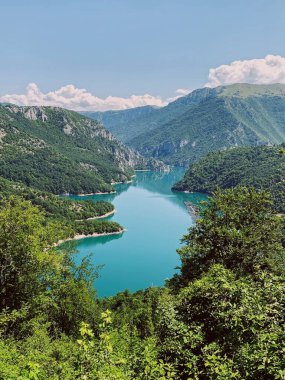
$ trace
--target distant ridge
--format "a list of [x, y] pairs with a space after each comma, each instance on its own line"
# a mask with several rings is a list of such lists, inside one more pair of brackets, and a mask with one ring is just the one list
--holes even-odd
[[106, 127], [130, 146], [136, 149], [145, 156], [158, 158], [169, 164], [182, 166], [186, 166], [209, 152], [224, 149], [235, 146], [250, 146], [278, 144], [285, 141], [285, 84], [264, 85], [242, 84], [232, 84], [234, 85], [198, 89], [164, 107], [156, 109], [151, 107], [145, 114], [140, 114], [137, 109], [101, 114], [101, 119]]

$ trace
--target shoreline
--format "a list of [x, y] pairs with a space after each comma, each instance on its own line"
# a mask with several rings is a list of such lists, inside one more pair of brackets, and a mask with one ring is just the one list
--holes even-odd
[[82, 234], [78, 234], [73, 237], [68, 238], [60, 240], [56, 243], [53, 244], [53, 247], [56, 247], [66, 242], [74, 240], [80, 240], [85, 238], [98, 237], [113, 235], [117, 235], [126, 232], [126, 229], [121, 229], [123, 230], [111, 232], [105, 233], [95, 233], [86, 235]]
[[190, 215], [194, 220], [198, 218], [199, 216], [199, 208], [191, 202], [189, 201], [185, 201], [184, 203], [186, 207], [188, 212]]
[[111, 182], [111, 185], [124, 184], [128, 184], [134, 182], [132, 180], [128, 180], [128, 181], [115, 182]]
[[55, 194], [55, 195], [63, 197], [78, 196], [82, 197], [84, 196], [101, 195], [112, 194], [116, 193], [116, 191], [113, 191], [109, 192], [104, 192], [88, 193], [82, 193], [78, 194], [68, 193]]
[[90, 218], [76, 220], [76, 221], [80, 221], [93, 220], [105, 218], [109, 216], [113, 215], [118, 211], [115, 209], [105, 214], [99, 216], [89, 217]]
[[111, 191], [113, 192], [103, 192], [89, 193], [83, 194], [85, 193], [75, 194], [65, 194], [68, 196], [88, 196], [97, 195], [112, 194], [116, 193], [116, 191]]

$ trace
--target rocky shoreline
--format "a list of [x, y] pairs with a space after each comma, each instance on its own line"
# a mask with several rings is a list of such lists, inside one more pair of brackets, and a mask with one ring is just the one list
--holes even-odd
[[197, 219], [199, 216], [199, 210], [198, 206], [195, 205], [189, 201], [185, 201], [184, 203], [185, 203], [188, 213], [195, 219]]

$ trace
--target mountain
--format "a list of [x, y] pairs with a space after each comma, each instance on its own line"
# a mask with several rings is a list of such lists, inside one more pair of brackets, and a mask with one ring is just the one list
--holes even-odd
[[209, 193], [214, 191], [218, 187], [225, 189], [235, 187], [239, 185], [253, 186], [256, 189], [261, 189], [271, 191], [275, 209], [280, 212], [285, 212], [285, 155], [283, 146], [260, 146], [258, 147], [250, 147], [234, 148], [223, 151], [210, 153], [191, 165], [181, 181], [180, 181], [173, 186], [173, 190], [196, 192], [204, 192]]
[[209, 89], [201, 91], [197, 91], [190, 97], [186, 96], [180, 98], [164, 107], [145, 106], [125, 110], [98, 112], [83, 112], [81, 113], [95, 120], [101, 121], [106, 128], [113, 134], [122, 141], [126, 143], [143, 133], [150, 131], [179, 116], [188, 109], [189, 105], [197, 104], [201, 99], [205, 97]]
[[0, 105], [0, 176], [12, 180], [19, 181], [31, 186], [58, 194], [63, 192], [76, 193], [108, 192], [113, 190], [111, 183], [129, 180], [134, 173], [134, 168], [161, 168], [160, 163], [155, 160], [145, 159], [138, 153], [127, 147], [120, 142], [99, 123], [75, 112], [55, 107], [20, 107], [13, 105]]
[[[209, 152], [228, 148], [234, 146], [240, 146], [276, 144], [285, 141], [285, 85], [274, 85], [262, 86], [245, 84], [243, 85], [234, 85], [227, 87], [220, 87], [213, 89], [203, 89], [188, 95], [188, 108], [183, 114], [152, 130], [144, 133], [129, 141], [130, 146], [138, 150], [145, 155], [159, 158], [167, 163], [184, 166], [191, 162], [195, 161]], [[195, 103], [190, 102], [192, 97], [197, 97], [201, 99]]]
[[[209, 152], [224, 149], [235, 146], [253, 146], [278, 144], [285, 141], [285, 85], [280, 84], [266, 85], [234, 84], [235, 85], [198, 89], [184, 97], [178, 99], [165, 107], [149, 110], [148, 114], [141, 117], [136, 108], [130, 111], [132, 117], [130, 121], [125, 111], [116, 111], [115, 116], [111, 112], [106, 119], [101, 114], [101, 119], [105, 124], [106, 128], [114, 131], [115, 135], [124, 139], [127, 144], [145, 156], [158, 158], [168, 164], [183, 166], [195, 161]], [[118, 115], [123, 115], [120, 120]]]
[[[151, 119], [153, 118], [155, 119], [156, 112], [158, 109], [157, 107], [149, 106], [143, 106], [145, 107], [140, 107], [117, 111], [95, 112], [80, 112], [84, 115], [92, 119], [100, 122], [115, 136], [119, 139], [124, 142], [128, 141], [128, 140], [137, 136], [141, 133], [156, 127], [155, 121]], [[151, 121], [149, 125], [146, 123], [149, 118]]]

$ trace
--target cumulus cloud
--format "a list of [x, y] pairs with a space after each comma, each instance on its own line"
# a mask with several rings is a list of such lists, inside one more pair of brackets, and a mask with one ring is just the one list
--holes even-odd
[[175, 91], [178, 95], [184, 96], [190, 93], [191, 91], [190, 89], [182, 88], [178, 89]]
[[174, 92], [178, 95], [176, 95], [173, 97], [171, 97], [166, 100], [167, 104], [176, 100], [179, 98], [189, 94], [191, 91], [192, 90], [181, 88], [179, 89], [178, 89]]
[[235, 61], [227, 65], [222, 65], [216, 68], [212, 68], [209, 70], [208, 81], [204, 87], [214, 87], [222, 85], [227, 85], [235, 83], [267, 84], [278, 83], [285, 83], [285, 57], [277, 55], [267, 55], [266, 57], [261, 59], [241, 60]]
[[[78, 88], [71, 84], [62, 87], [56, 90], [45, 93], [41, 91], [36, 83], [29, 83], [24, 94], [9, 94], [0, 96], [0, 102], [4, 102], [13, 103], [19, 105], [42, 105], [57, 106], [78, 111], [84, 110], [89, 111], [119, 110], [149, 105], [161, 107], [166, 105], [182, 96], [188, 95], [191, 91], [186, 88], [180, 88], [176, 90], [174, 96], [164, 99], [159, 96], [154, 96], [149, 94], [139, 95], [132, 95], [128, 98], [111, 96], [102, 99], [83, 88]], [[267, 55], [265, 58], [233, 61], [232, 63], [219, 66], [209, 70], [208, 81], [204, 87], [214, 87], [236, 83], [268, 84], [277, 83], [285, 83], [285, 57], [278, 55]]]
[[163, 99], [160, 97], [147, 94], [141, 95], [132, 95], [128, 98], [109, 96], [103, 99], [96, 96], [84, 89], [77, 88], [72, 84], [64, 86], [54, 91], [43, 93], [35, 83], [29, 83], [24, 94], [9, 94], [0, 96], [0, 102], [4, 102], [13, 103], [19, 105], [38, 105], [57, 106], [78, 111], [84, 110], [87, 111], [96, 111], [119, 110], [149, 105], [161, 107], [190, 91], [183, 89], [176, 90], [177, 95], [173, 98]]

